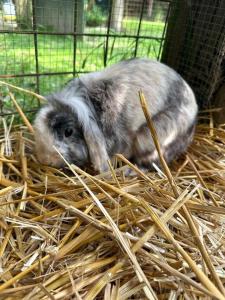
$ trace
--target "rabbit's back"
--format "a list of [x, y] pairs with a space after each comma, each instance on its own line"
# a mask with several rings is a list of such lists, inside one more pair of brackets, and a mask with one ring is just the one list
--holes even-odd
[[98, 93], [97, 88], [101, 82], [107, 82], [107, 87], [103, 92], [108, 88], [108, 98], [101, 99], [103, 107], [105, 100], [108, 113], [105, 110], [105, 119], [110, 118], [113, 111], [117, 120], [121, 117], [133, 131], [137, 130], [144, 121], [144, 117], [141, 106], [138, 94], [141, 90], [144, 94], [150, 111], [152, 116], [157, 114], [170, 108], [174, 108], [175, 120], [179, 115], [183, 115], [183, 126], [191, 122], [195, 119], [198, 109], [193, 91], [180, 75], [168, 66], [159, 62], [147, 59], [136, 59], [138, 58], [120, 62], [107, 68], [102, 71], [81, 76], [81, 80], [89, 91], [95, 90], [96, 95]]

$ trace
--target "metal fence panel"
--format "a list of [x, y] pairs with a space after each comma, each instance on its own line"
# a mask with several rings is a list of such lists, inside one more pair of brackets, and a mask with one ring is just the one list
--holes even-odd
[[[0, 78], [8, 81], [13, 84], [36, 91], [44, 95], [58, 89], [74, 76], [84, 73], [98, 70], [124, 59], [135, 57], [149, 57], [155, 59], [160, 59], [165, 33], [170, 1], [150, 0], [91, 0], [87, 1], [81, 0], [46, 0], [8, 0], [2, 7], [0, 11]], [[38, 104], [36, 100], [18, 93], [17, 99], [25, 111], [37, 108]], [[2, 101], [1, 114], [10, 114], [13, 110], [3, 89], [1, 97]]]

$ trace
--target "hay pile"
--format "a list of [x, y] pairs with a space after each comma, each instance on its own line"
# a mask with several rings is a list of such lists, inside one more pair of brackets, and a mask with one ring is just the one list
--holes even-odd
[[144, 175], [139, 170], [136, 177], [125, 177], [123, 172], [128, 167], [125, 159], [119, 155], [117, 159], [121, 164], [121, 168], [115, 170], [111, 165], [111, 175], [107, 174], [92, 176], [74, 166], [70, 166], [68, 172], [40, 165], [32, 153], [33, 143], [32, 133], [24, 126], [7, 126], [5, 121], [0, 134], [1, 143], [0, 156], [0, 299], [22, 299], [26, 300], [63, 299], [210, 299], [225, 299], [225, 130], [212, 128], [210, 118], [206, 123], [198, 126], [194, 141], [187, 155], [172, 165], [170, 169], [160, 170]]

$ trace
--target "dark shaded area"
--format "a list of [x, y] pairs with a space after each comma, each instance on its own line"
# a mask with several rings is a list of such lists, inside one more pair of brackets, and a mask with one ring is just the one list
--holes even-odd
[[162, 55], [162, 61], [168, 64], [180, 73], [188, 82], [192, 87], [195, 92], [200, 107], [207, 107], [214, 104], [214, 94], [224, 81], [225, 76], [224, 67], [225, 35], [225, 1], [203, 0], [205, 1], [195, 0], [186, 0], [182, 1], [176, 0], [172, 0], [171, 5], [166, 38]]

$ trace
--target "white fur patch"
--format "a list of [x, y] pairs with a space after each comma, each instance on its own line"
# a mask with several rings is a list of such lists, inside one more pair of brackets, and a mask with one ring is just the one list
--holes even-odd
[[88, 126], [90, 119], [90, 117], [92, 114], [89, 107], [82, 100], [82, 98], [76, 97], [70, 99], [72, 106], [73, 109], [76, 113], [79, 121], [84, 127]]
[[173, 130], [175, 131], [171, 131], [173, 132], [163, 141], [163, 146], [165, 147], [171, 144], [175, 139], [177, 135], [177, 131]]
[[79, 121], [84, 127], [88, 127], [90, 118], [91, 115], [92, 117], [92, 113], [90, 109], [87, 105], [83, 100], [82, 97], [76, 96], [72, 96], [71, 97], [70, 92], [63, 94], [63, 96], [61, 97], [57, 97], [57, 101], [61, 103], [70, 107], [71, 107], [72, 111], [75, 112]]
[[148, 156], [149, 161], [156, 161], [154, 160], [158, 159], [158, 154], [157, 150], [155, 150], [149, 155]]
[[188, 122], [192, 122], [195, 118], [198, 110], [198, 108], [193, 91], [192, 90], [189, 85], [185, 82], [184, 82], [186, 89], [184, 91], [184, 97], [189, 100], [189, 101], [188, 105], [182, 105], [181, 109], [186, 116], [187, 116], [187, 120]]
[[38, 130], [43, 131], [47, 129], [48, 131], [48, 128], [46, 126], [46, 122], [45, 122], [47, 114], [51, 111], [52, 111], [52, 107], [50, 106], [45, 106], [41, 108], [38, 113], [34, 122], [34, 125]]

